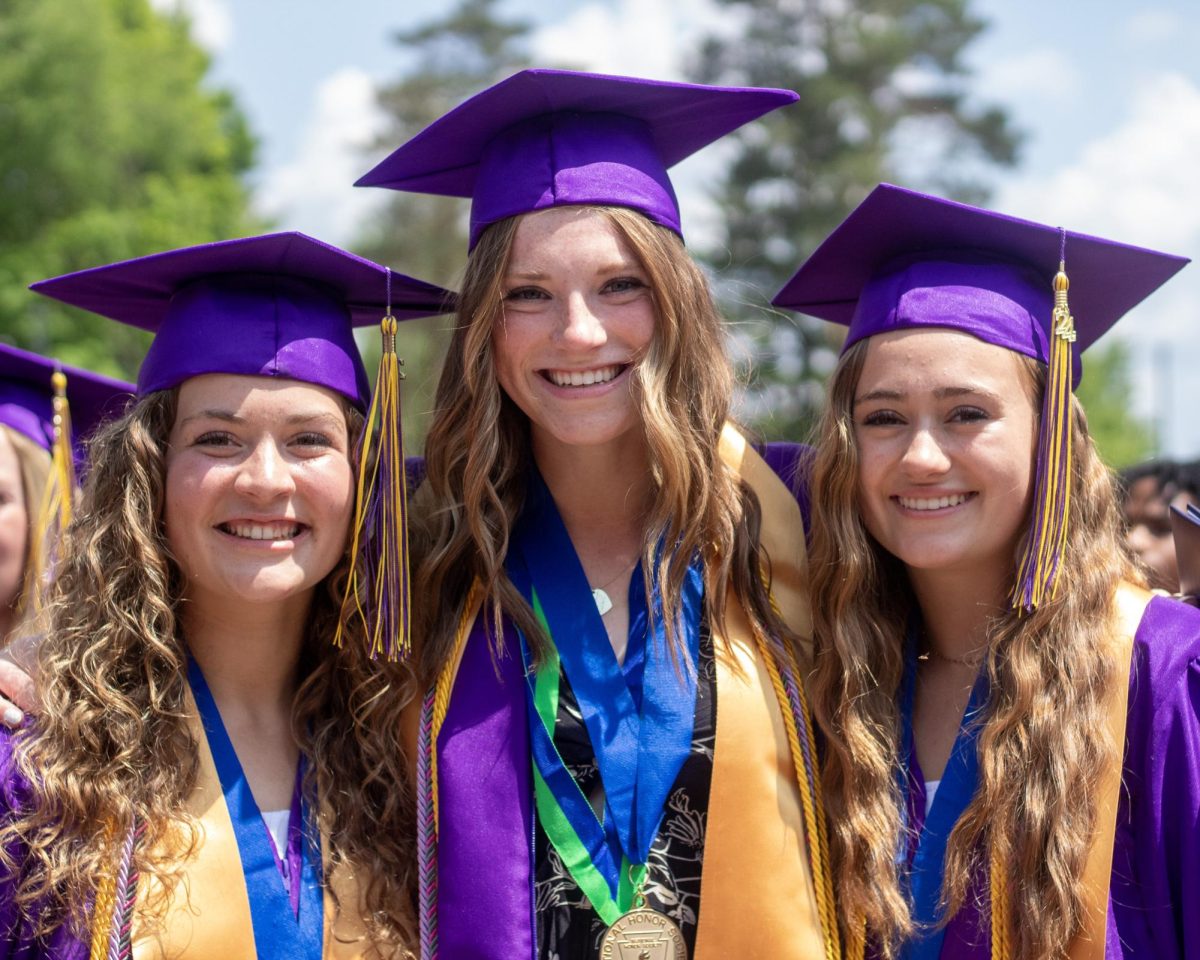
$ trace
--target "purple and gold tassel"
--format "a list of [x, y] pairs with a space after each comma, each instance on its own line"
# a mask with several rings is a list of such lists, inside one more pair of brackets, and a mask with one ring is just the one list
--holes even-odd
[[35, 610], [41, 607], [43, 590], [50, 577], [55, 548], [59, 538], [71, 521], [76, 486], [71, 419], [66, 393], [67, 379], [62, 370], [55, 370], [51, 379], [53, 390], [53, 442], [51, 452], [51, 469], [39, 509], [31, 562], [39, 573], [37, 588], [32, 591]]
[[[364, 626], [372, 658], [383, 654], [388, 660], [406, 659], [410, 650], [410, 608], [407, 533], [407, 499], [399, 398], [402, 362], [396, 354], [397, 321], [391, 311], [391, 275], [387, 272], [387, 311], [381, 322], [383, 345], [377, 379], [358, 450], [358, 476], [350, 571], [343, 600], [343, 611], [348, 604]], [[341, 645], [344, 631], [339, 622], [334, 644]]]
[[1049, 368], [1039, 432], [1031, 527], [1012, 597], [1013, 606], [1025, 613], [1031, 612], [1044, 602], [1055, 597], [1067, 532], [1071, 485], [1071, 401], [1072, 353], [1076, 332], [1067, 297], [1069, 282], [1065, 269], [1065, 231], [1062, 236], [1059, 270], [1054, 279], [1054, 304], [1051, 327]]

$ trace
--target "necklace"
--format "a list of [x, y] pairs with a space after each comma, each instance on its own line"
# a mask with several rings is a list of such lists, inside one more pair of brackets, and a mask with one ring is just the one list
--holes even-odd
[[623, 576], [627, 576], [636, 565], [637, 559], [631, 564], [625, 567], [615, 576], [606, 583], [599, 587], [592, 587], [592, 595], [599, 614], [603, 616], [613, 609], [614, 604], [610, 596], [607, 592], [607, 588], [611, 586]]
[[977, 669], [983, 662], [986, 656], [986, 647], [973, 651], [971, 655], [960, 657], [954, 657], [942, 653], [930, 646], [924, 653], [918, 656], [918, 660], [926, 661], [934, 659], [944, 662]]

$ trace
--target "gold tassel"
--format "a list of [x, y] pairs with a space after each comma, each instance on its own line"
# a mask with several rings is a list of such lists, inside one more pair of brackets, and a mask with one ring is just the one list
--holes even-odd
[[71, 521], [76, 485], [71, 420], [66, 393], [67, 379], [62, 370], [56, 370], [52, 375], [51, 381], [54, 392], [53, 403], [53, 439], [51, 451], [51, 468], [38, 513], [31, 561], [38, 574], [32, 600], [34, 609], [41, 610], [45, 588], [50, 579], [56, 545]]
[[[396, 354], [397, 321], [390, 310], [390, 270], [388, 274], [388, 310], [381, 322], [383, 346], [376, 383], [359, 446], [356, 506], [351, 553], [351, 567], [342, 603], [363, 624], [372, 658], [383, 654], [390, 660], [407, 658], [410, 650], [410, 608], [407, 530], [407, 498], [399, 399], [402, 361]], [[340, 620], [333, 642], [340, 647], [343, 641], [343, 625]]]
[[1075, 323], [1069, 309], [1067, 295], [1069, 285], [1064, 258], [1053, 281], [1054, 303], [1051, 328], [1049, 367], [1039, 435], [1031, 526], [1012, 597], [1013, 606], [1027, 613], [1056, 596], [1067, 534], [1070, 503], [1072, 446], [1071, 411], [1072, 346], [1076, 339]]

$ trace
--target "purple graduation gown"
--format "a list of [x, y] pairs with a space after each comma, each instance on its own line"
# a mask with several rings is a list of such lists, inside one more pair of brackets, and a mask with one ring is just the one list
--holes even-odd
[[[90, 952], [90, 945], [73, 936], [65, 927], [60, 927], [46, 939], [38, 939], [33, 935], [32, 926], [17, 909], [13, 902], [16, 880], [14, 874], [0, 866], [0, 960], [86, 960]], [[0, 728], [0, 819], [6, 819], [28, 802], [28, 785], [15, 768], [13, 757], [14, 733], [5, 728]], [[19, 842], [8, 845], [6, 853], [18, 871], [25, 858], [25, 850]]]
[[[1200, 610], [1171, 599], [1156, 596], [1147, 607], [1133, 642], [1122, 791], [1119, 801], [1109, 901], [1106, 957], [1112, 960], [1177, 960], [1200, 960]], [[990, 957], [986, 888], [978, 877], [974, 887], [979, 892], [948, 925], [940, 960], [985, 960]]]

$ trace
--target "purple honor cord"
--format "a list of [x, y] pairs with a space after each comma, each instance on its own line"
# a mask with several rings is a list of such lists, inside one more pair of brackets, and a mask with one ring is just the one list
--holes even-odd
[[188, 679], [207, 738], [234, 830], [250, 907], [256, 954], [262, 960], [320, 960], [323, 949], [323, 893], [320, 882], [320, 846], [305, 836], [305, 805], [301, 798], [302, 769], [297, 772], [288, 831], [288, 890], [280, 882], [283, 867], [213, 698], [196, 660], [189, 658]]

